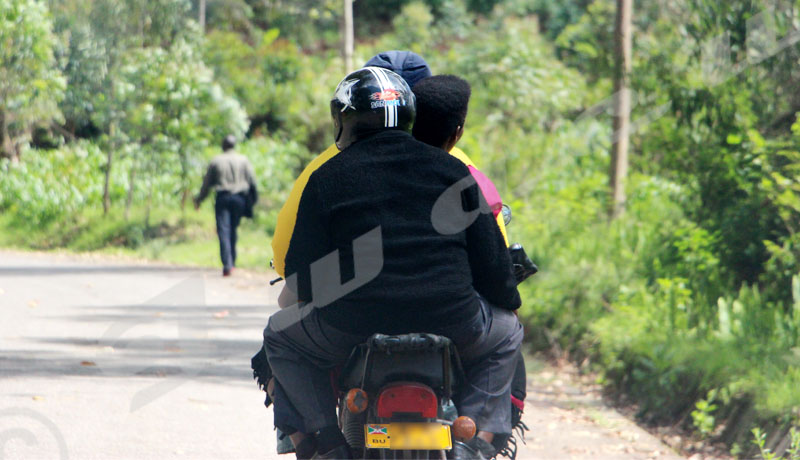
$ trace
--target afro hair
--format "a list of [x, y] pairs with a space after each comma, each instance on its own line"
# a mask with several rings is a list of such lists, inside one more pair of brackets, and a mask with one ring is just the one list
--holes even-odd
[[417, 103], [417, 115], [413, 130], [413, 136], [418, 140], [437, 147], [442, 147], [459, 128], [464, 126], [471, 94], [471, 89], [469, 83], [463, 79], [452, 75], [439, 75], [429, 77], [422, 80], [413, 87]]

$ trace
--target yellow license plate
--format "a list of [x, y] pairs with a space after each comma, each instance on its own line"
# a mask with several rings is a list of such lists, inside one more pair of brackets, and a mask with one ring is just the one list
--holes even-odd
[[391, 424], [368, 424], [364, 426], [365, 431], [366, 447], [371, 448], [399, 450], [448, 450], [452, 448], [450, 426], [436, 423], [393, 423]]

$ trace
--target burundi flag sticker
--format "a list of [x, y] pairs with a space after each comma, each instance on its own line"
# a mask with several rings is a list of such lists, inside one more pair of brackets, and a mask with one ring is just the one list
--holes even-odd
[[378, 425], [368, 425], [368, 434], [371, 435], [388, 435], [388, 429], [386, 426]]

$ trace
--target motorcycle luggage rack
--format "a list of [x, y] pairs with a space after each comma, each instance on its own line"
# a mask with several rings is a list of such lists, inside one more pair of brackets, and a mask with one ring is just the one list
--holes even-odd
[[[441, 378], [442, 396], [447, 400], [452, 400], [454, 376], [463, 379], [464, 373], [459, 356], [450, 339], [438, 335], [422, 333], [409, 334], [392, 336], [380, 334], [376, 334], [369, 338], [366, 343], [355, 348], [351, 354], [341, 374], [342, 388], [356, 386], [366, 391], [375, 365], [374, 352], [380, 352], [387, 356], [395, 355], [404, 355], [441, 350], [441, 364], [442, 373]], [[360, 370], [360, 378], [357, 383], [353, 378], [346, 382], [348, 376], [355, 377], [354, 373]], [[357, 369], [361, 364], [363, 358], [363, 369]], [[455, 362], [455, 370], [450, 366]]]

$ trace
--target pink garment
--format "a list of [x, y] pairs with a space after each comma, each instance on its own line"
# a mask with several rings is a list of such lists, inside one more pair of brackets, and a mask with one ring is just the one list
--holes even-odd
[[475, 179], [492, 211], [495, 218], [497, 217], [502, 210], [502, 200], [495, 186], [492, 181], [474, 166], [468, 166], [469, 169], [472, 175]]
[[517, 407], [520, 411], [524, 411], [524, 401], [517, 398], [512, 395], [511, 398], [512, 404]]

